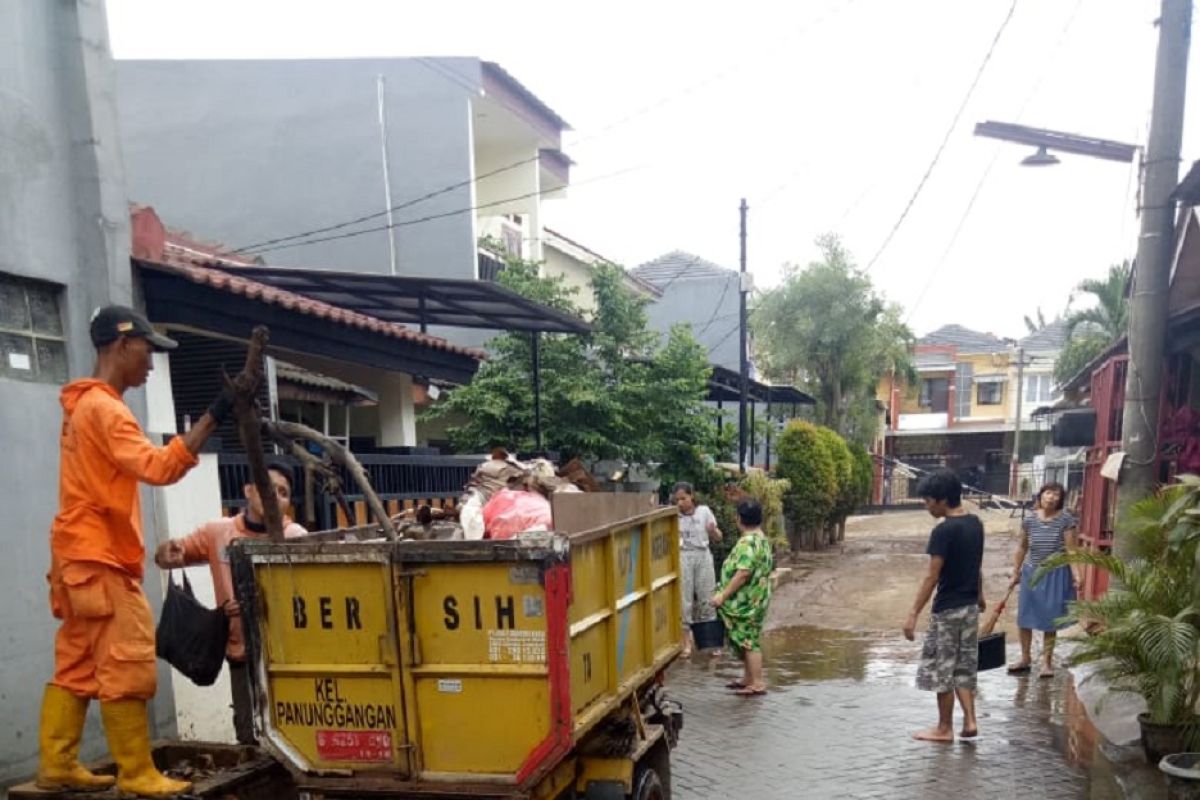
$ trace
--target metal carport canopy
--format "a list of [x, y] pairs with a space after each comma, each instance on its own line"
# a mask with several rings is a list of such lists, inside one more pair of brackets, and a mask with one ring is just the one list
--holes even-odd
[[431, 278], [343, 272], [334, 270], [269, 267], [224, 266], [213, 263], [215, 268], [336, 306], [371, 316], [384, 321], [419, 326], [423, 330], [430, 325], [482, 329], [555, 333], [588, 333], [592, 327], [581, 319], [533, 301], [505, 287], [487, 281]]

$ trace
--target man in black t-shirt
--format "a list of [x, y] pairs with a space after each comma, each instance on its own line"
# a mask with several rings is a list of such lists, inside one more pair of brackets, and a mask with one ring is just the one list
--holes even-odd
[[914, 641], [918, 617], [936, 590], [927, 634], [922, 650], [917, 679], [918, 689], [937, 692], [938, 722], [936, 727], [913, 734], [915, 739], [936, 742], [953, 742], [953, 703], [956, 695], [965, 717], [959, 738], [972, 739], [978, 736], [974, 698], [978, 667], [978, 618], [986, 605], [983, 595], [981, 567], [984, 542], [984, 528], [979, 518], [966, 512], [961, 505], [961, 482], [951, 470], [939, 470], [926, 476], [917, 487], [931, 515], [942, 520], [932, 531], [927, 548], [929, 567], [904, 626], [904, 636]]

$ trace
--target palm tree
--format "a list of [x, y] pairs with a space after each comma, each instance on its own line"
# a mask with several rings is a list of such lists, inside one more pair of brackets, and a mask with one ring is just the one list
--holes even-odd
[[1126, 291], [1132, 268], [1131, 262], [1127, 260], [1111, 266], [1105, 279], [1087, 279], [1078, 284], [1076, 291], [1094, 296], [1098, 302], [1094, 307], [1070, 312], [1066, 318], [1068, 336], [1073, 336], [1078, 328], [1083, 328], [1083, 332], [1101, 333], [1110, 343], [1126, 333], [1128, 318], [1128, 302]]

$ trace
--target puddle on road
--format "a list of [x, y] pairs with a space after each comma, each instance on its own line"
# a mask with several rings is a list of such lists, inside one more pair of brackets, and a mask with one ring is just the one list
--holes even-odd
[[[1140, 748], [1115, 747], [1107, 742], [1090, 721], [1068, 675], [1051, 682], [1032, 677], [1012, 678], [999, 669], [980, 674], [981, 724], [986, 726], [989, 716], [999, 722], [1012, 712], [1040, 715], [1050, 727], [1052, 741], [1067, 765], [1083, 771], [1089, 779], [1088, 799], [1103, 800], [1122, 798], [1149, 800], [1165, 797], [1162, 778], [1154, 767], [1146, 764]], [[897, 634], [853, 632], [802, 626], [773, 630], [764, 635], [763, 645], [769, 686], [779, 689], [825, 681], [898, 681], [910, 684], [915, 675], [919, 645], [902, 640]], [[725, 659], [719, 672], [728, 671], [730, 679], [739, 674], [737, 662]], [[801, 697], [801, 704], [812, 702]]]
[[783, 687], [812, 681], [880, 679], [893, 676], [906, 669], [906, 658], [894, 641], [896, 637], [884, 634], [871, 634], [800, 626], [774, 630], [765, 634], [763, 644], [768, 681], [771, 685]]

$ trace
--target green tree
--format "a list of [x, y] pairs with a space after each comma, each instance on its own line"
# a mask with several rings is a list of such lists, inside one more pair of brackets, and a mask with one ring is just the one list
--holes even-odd
[[1056, 361], [1054, 371], [1055, 379], [1061, 383], [1067, 382], [1127, 332], [1129, 310], [1126, 289], [1132, 270], [1131, 261], [1111, 265], [1104, 279], [1087, 279], [1077, 284], [1076, 293], [1093, 296], [1095, 304], [1083, 309], [1068, 312], [1066, 317], [1068, 340]]
[[871, 493], [875, 477], [875, 463], [873, 458], [865, 447], [851, 443], [850, 448], [854, 463], [852, 480], [854, 488], [853, 494], [855, 510], [871, 501]]
[[877, 293], [868, 277], [856, 266], [836, 235], [825, 235], [817, 240], [822, 257], [804, 268], [787, 267], [782, 285], [763, 294], [752, 319], [759, 362], [768, 377], [803, 387], [819, 399], [818, 415], [825, 425], [854, 440], [868, 443], [876, 432], [875, 390], [880, 378], [895, 368], [907, 375], [912, 371], [909, 353], [914, 336], [903, 322], [900, 310]]
[[[596, 304], [591, 335], [541, 335], [540, 372], [542, 383], [542, 425], [544, 445], [568, 458], [622, 459], [645, 465], [655, 464], [664, 478], [708, 482], [706, 458], [720, 452], [714, 413], [703, 403], [710, 371], [705, 353], [685, 328], [673, 330], [662, 347], [647, 326], [644, 300], [624, 288], [622, 269], [614, 265], [599, 265], [592, 275]], [[490, 353], [471, 383], [455, 390], [429, 412], [431, 416], [451, 416], [465, 420], [448, 431], [453, 443], [459, 450], [478, 451], [498, 446], [527, 451], [535, 447], [532, 382], [531, 341], [527, 334], [509, 333], [496, 337], [489, 345]], [[538, 264], [511, 259], [499, 279], [502, 284], [531, 299], [568, 313], [580, 313], [562, 279], [540, 277]]]
[[814, 549], [817, 545], [817, 535], [831, 515], [837, 500], [837, 467], [834, 457], [817, 425], [801, 420], [793, 420], [786, 425], [779, 438], [777, 449], [777, 475], [789, 483], [790, 488], [784, 497], [784, 510], [791, 527], [789, 535], [793, 549]]
[[1110, 346], [1112, 342], [1103, 334], [1089, 332], [1077, 334], [1069, 338], [1055, 361], [1054, 370], [1054, 378], [1061, 385], [1069, 381]]
[[832, 544], [844, 536], [845, 520], [858, 506], [853, 478], [854, 461], [851, 451], [846, 442], [837, 432], [829, 428], [818, 427], [817, 431], [832, 459], [834, 467], [836, 487], [834, 499], [824, 530], [826, 540], [820, 544]]
[[1066, 316], [1068, 334], [1073, 335], [1081, 328], [1103, 334], [1111, 343], [1126, 333], [1128, 321], [1128, 300], [1126, 296], [1126, 287], [1130, 277], [1132, 268], [1131, 262], [1127, 261], [1110, 266], [1105, 279], [1087, 279], [1078, 284], [1076, 292], [1093, 296], [1097, 302], [1094, 306], [1070, 312]]
[[1024, 322], [1027, 328], [1028, 333], [1032, 335], [1041, 331], [1047, 327], [1047, 322], [1040, 306], [1036, 310], [1036, 318], [1029, 315], [1024, 315]]

